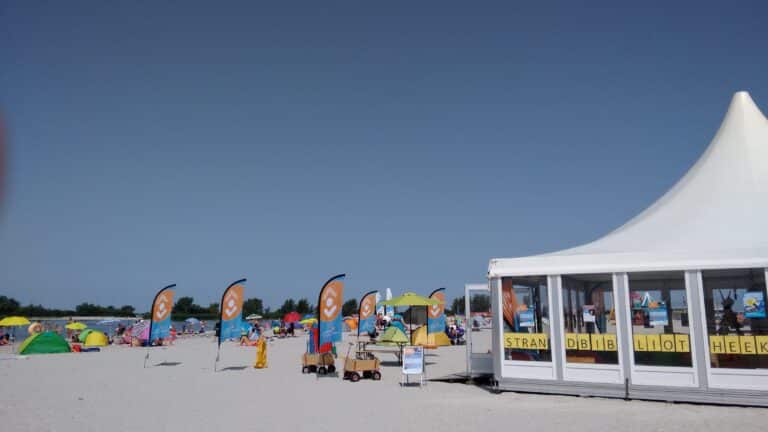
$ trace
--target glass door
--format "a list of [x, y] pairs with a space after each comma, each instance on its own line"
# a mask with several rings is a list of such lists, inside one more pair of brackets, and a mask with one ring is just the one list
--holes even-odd
[[466, 284], [465, 289], [465, 305], [466, 317], [465, 330], [467, 345], [467, 372], [469, 376], [488, 375], [493, 373], [492, 352], [492, 320], [490, 290], [487, 284]]
[[618, 324], [621, 311], [617, 311], [615, 299], [616, 292], [613, 274], [585, 274], [583, 275], [561, 275], [561, 299], [563, 322], [562, 342], [564, 362], [565, 366], [563, 376], [565, 380], [590, 382], [623, 383], [623, 372], [619, 353]]
[[648, 272], [646, 273], [631, 273], [627, 276], [629, 316], [627, 316], [628, 326], [631, 332], [631, 380], [633, 384], [698, 387], [696, 370], [690, 314], [690, 293], [684, 272]]

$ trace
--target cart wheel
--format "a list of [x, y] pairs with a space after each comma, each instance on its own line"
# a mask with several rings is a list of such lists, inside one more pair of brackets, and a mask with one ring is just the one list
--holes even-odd
[[357, 382], [360, 380], [360, 376], [359, 374], [355, 372], [351, 372], [349, 378], [351, 382]]
[[364, 371], [362, 377], [365, 379], [370, 379], [371, 377], [371, 372], [369, 371]]
[[327, 370], [326, 367], [322, 366], [318, 368], [317, 373], [320, 375], [325, 375], [327, 374]]
[[372, 379], [376, 381], [380, 380], [381, 378], [381, 374], [379, 371], [376, 371], [372, 372]]
[[335, 365], [329, 365], [328, 368], [328, 373], [333, 373], [337, 370], [336, 369]]
[[309, 366], [309, 371], [310, 373], [314, 373], [317, 372], [317, 366], [316, 366], [312, 365], [314, 366]]
[[302, 366], [302, 373], [304, 374], [308, 374], [310, 372], [310, 368], [308, 366], [304, 366], [303, 368]]

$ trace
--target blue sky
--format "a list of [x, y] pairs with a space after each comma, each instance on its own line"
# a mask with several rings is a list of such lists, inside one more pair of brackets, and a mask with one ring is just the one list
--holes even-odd
[[483, 282], [489, 259], [551, 251], [589, 241], [618, 226], [651, 203], [685, 172], [712, 139], [734, 91], [745, 90], [768, 112], [767, 2], [616, 5], [612, 1], [585, 7], [569, 2], [532, 5], [454, 2], [301, 2], [284, 5], [228, 2], [126, 3], [9, 1], [0, 6], [0, 105], [9, 127], [9, 184], [0, 222], [0, 294], [51, 306], [72, 307], [83, 301], [148, 308], [155, 291], [170, 282], [200, 303], [216, 302], [229, 282], [248, 277], [247, 296], [259, 296], [274, 308], [287, 296], [315, 298], [322, 283], [333, 274], [346, 272], [348, 298], [376, 288], [426, 293], [444, 285], [449, 298], [460, 295], [466, 282]]

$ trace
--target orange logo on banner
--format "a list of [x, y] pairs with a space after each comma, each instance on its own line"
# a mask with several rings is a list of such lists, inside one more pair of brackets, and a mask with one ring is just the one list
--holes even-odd
[[153, 315], [152, 320], [156, 322], [163, 321], [171, 312], [174, 294], [173, 290], [164, 290], [156, 300], [153, 309]]
[[514, 321], [514, 318], [518, 308], [516, 296], [510, 281], [509, 286], [503, 286], [502, 289], [503, 316], [509, 325], [513, 325]]
[[335, 279], [326, 286], [322, 293], [320, 301], [320, 317], [321, 321], [333, 321], [341, 312], [342, 306], [343, 282]]
[[234, 285], [228, 289], [223, 299], [222, 314], [222, 319], [225, 321], [230, 320], [239, 315], [242, 311], [243, 297], [243, 285]]
[[360, 310], [360, 315], [359, 319], [362, 320], [366, 319], [372, 315], [375, 309], [375, 294], [370, 294], [364, 298]]
[[430, 318], [439, 318], [443, 314], [445, 305], [445, 296], [443, 291], [435, 293], [431, 296], [431, 299], [437, 300], [441, 302], [441, 303], [437, 305], [433, 305], [428, 308]]

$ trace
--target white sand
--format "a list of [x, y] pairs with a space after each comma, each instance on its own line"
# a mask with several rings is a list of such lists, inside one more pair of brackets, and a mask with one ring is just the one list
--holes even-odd
[[[269, 369], [252, 369], [256, 349], [227, 344], [223, 347], [221, 367], [247, 366], [213, 373], [216, 346], [212, 338], [196, 337], [177, 341], [176, 346], [152, 350], [149, 363], [180, 362], [177, 366], [154, 366], [143, 369], [144, 348], [111, 347], [99, 353], [39, 355], [11, 360], [5, 347], [0, 352], [0, 431], [249, 431], [344, 431], [348, 430], [493, 431], [583, 430], [596, 431], [740, 431], [764, 430], [768, 410], [757, 408], [722, 407], [507, 393], [495, 395], [475, 386], [432, 382], [424, 388], [401, 388], [398, 384], [401, 375], [392, 355], [380, 357], [392, 365], [383, 367], [384, 378], [379, 383], [364, 379], [358, 383], [300, 374], [300, 358], [305, 342], [303, 338], [279, 340], [269, 345]], [[428, 358], [430, 377], [464, 370], [464, 347], [444, 347]], [[346, 344], [339, 344], [341, 354], [346, 353]]]

